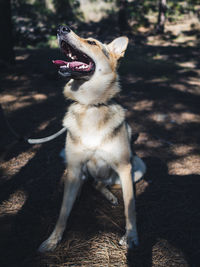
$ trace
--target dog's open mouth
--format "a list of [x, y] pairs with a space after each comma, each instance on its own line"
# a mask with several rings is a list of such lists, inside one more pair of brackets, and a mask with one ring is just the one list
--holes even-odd
[[61, 41], [61, 49], [65, 55], [67, 59], [67, 61], [61, 60], [54, 60], [53, 63], [57, 66], [59, 67], [59, 73], [64, 76], [87, 76], [93, 74], [93, 73], [95, 69], [95, 64], [93, 60], [87, 55], [79, 50], [73, 47], [65, 41]]

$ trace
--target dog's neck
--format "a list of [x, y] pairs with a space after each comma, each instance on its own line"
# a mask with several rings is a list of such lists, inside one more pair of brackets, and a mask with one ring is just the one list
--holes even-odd
[[91, 79], [87, 81], [79, 80], [75, 80], [71, 79], [66, 85], [64, 89], [64, 95], [68, 98], [83, 105], [90, 106], [94, 105], [95, 106], [104, 105], [111, 101], [116, 95], [120, 90], [120, 88], [117, 75], [109, 74], [107, 76], [101, 79], [99, 79], [94, 75]]

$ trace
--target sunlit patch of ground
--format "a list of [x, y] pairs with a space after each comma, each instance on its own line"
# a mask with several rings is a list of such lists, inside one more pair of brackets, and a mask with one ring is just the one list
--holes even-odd
[[[181, 159], [175, 161], [169, 162], [168, 166], [169, 170], [169, 173], [175, 175], [190, 175], [192, 174], [199, 175], [200, 171], [200, 158], [199, 154], [194, 155], [196, 154], [187, 155], [189, 154], [184, 154]], [[181, 154], [183, 154], [183, 151], [181, 151]]]
[[[162, 36], [165, 38], [161, 39], [159, 35], [155, 36], [149, 36], [148, 39], [148, 44], [154, 45], [154, 46], [158, 45], [169, 46], [167, 45], [175, 46], [184, 45], [182, 46], [192, 47], [197, 45], [199, 40], [198, 35], [196, 34], [190, 34], [191, 31], [193, 31], [199, 34], [200, 34], [200, 23], [198, 18], [196, 17], [189, 17], [186, 14], [185, 18], [181, 19], [178, 20], [173, 23], [166, 22], [165, 29], [165, 35]], [[172, 37], [174, 38], [170, 38], [170, 36]]]
[[11, 194], [8, 200], [4, 201], [3, 202], [0, 206], [0, 217], [11, 215], [14, 215], [21, 209], [25, 202], [27, 197], [25, 192], [19, 190], [12, 194]]

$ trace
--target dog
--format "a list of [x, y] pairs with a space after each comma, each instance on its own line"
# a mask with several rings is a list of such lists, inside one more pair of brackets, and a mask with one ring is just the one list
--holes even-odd
[[120, 180], [123, 194], [126, 224], [126, 232], [119, 243], [122, 245], [126, 245], [130, 248], [139, 244], [136, 223], [136, 214], [133, 183], [141, 179], [146, 170], [146, 166], [142, 159], [135, 155], [132, 150], [132, 137], [131, 128], [127, 123], [125, 119], [125, 110], [118, 104], [114, 101], [114, 97], [118, 94], [120, 90], [119, 79], [117, 73], [120, 58], [124, 56], [128, 43], [128, 38], [124, 36], [116, 38], [110, 44], [104, 44], [97, 40], [92, 38], [86, 39], [80, 37], [76, 34], [67, 26], [60, 26], [57, 33], [59, 45], [67, 60], [56, 60], [52, 62], [58, 67], [58, 71], [63, 77], [67, 77], [68, 81], [64, 89], [64, 96], [73, 101], [66, 114], [63, 121], [63, 125], [67, 128], [67, 133], [65, 150], [66, 162], [66, 170], [63, 175], [64, 181], [64, 195], [59, 217], [55, 227], [49, 238], [42, 243], [39, 248], [40, 252], [50, 251], [54, 250], [61, 239], [66, 226], [66, 223], [81, 186], [88, 175], [93, 177], [96, 182], [96, 189], [100, 191], [113, 205], [117, 204], [117, 199], [109, 190], [106, 185], [115, 183]]

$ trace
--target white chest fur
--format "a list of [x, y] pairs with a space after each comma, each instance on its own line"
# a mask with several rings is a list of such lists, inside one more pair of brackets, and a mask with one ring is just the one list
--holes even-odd
[[73, 104], [69, 109], [69, 110], [63, 121], [64, 126], [66, 126], [72, 135], [80, 141], [80, 142], [85, 148], [92, 149], [100, 148], [103, 141], [114, 129], [124, 121], [125, 114], [123, 109], [119, 105], [115, 104], [108, 106], [102, 106], [98, 107], [94, 106], [88, 107], [78, 104]]
[[96, 108], [91, 108], [87, 110], [84, 116], [82, 121], [82, 125], [80, 133], [80, 138], [83, 145], [89, 148], [95, 148], [100, 146], [108, 130], [106, 125], [102, 125], [105, 114], [101, 113], [101, 111]]

